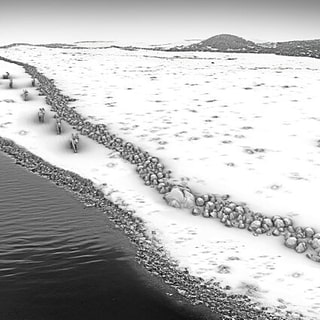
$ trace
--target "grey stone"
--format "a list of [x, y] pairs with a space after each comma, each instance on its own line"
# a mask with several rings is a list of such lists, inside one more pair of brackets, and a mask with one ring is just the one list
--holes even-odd
[[273, 222], [278, 219], [280, 219], [282, 218], [278, 215], [276, 215], [272, 217], [272, 220]]
[[280, 231], [278, 229], [274, 229], [272, 232], [272, 235], [277, 236], [281, 235], [280, 234]]
[[310, 227], [306, 227], [304, 230], [306, 237], [310, 237], [311, 238], [315, 233], [314, 229]]
[[205, 202], [203, 198], [201, 197], [197, 197], [195, 201], [196, 203], [196, 205], [200, 206], [204, 206]]
[[305, 252], [307, 249], [307, 244], [304, 242], [302, 242], [298, 244], [295, 249], [297, 251], [295, 252], [301, 253]]
[[204, 194], [202, 197], [205, 202], [208, 202], [210, 200], [210, 196], [208, 194]]
[[217, 211], [215, 210], [211, 210], [213, 211], [209, 212], [210, 216], [214, 218], [217, 218]]
[[261, 227], [261, 222], [260, 220], [256, 220], [254, 221], [250, 224], [250, 228], [253, 230], [257, 230], [256, 229]]
[[273, 227], [273, 223], [271, 219], [269, 218], [264, 218], [263, 221], [263, 223], [269, 227]]
[[244, 208], [241, 206], [236, 206], [235, 209], [236, 212], [240, 214], [244, 214], [245, 212]]
[[208, 210], [212, 210], [216, 207], [215, 206], [214, 202], [210, 201], [208, 201], [205, 206], [205, 208], [207, 208]]
[[194, 207], [192, 210], [192, 214], [195, 215], [200, 215], [201, 213], [201, 209], [197, 207]]
[[319, 264], [320, 260], [320, 255], [310, 254], [312, 253], [307, 253], [306, 256], [310, 259], [315, 262], [318, 262]]
[[229, 214], [232, 212], [232, 209], [228, 207], [226, 207], [223, 209], [224, 213]]
[[285, 246], [289, 248], [294, 249], [297, 245], [297, 239], [294, 237], [289, 237], [285, 242]]
[[204, 210], [203, 213], [203, 217], [207, 217], [206, 218], [210, 217], [209, 211], [208, 210]]
[[311, 243], [311, 247], [314, 249], [320, 248], [320, 239], [316, 238], [312, 240]]
[[285, 226], [285, 225], [284, 221], [280, 218], [276, 219], [274, 222], [274, 226], [279, 229], [280, 228], [284, 228]]
[[235, 220], [239, 215], [240, 214], [234, 211], [230, 213], [229, 217], [231, 220]]

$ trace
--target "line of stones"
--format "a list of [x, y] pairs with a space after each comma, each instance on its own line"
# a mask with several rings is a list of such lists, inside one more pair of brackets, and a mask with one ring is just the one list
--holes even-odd
[[[108, 148], [115, 151], [119, 152], [121, 157], [136, 166], [136, 171], [143, 180], [146, 185], [155, 188], [160, 194], [167, 195], [174, 187], [179, 189], [179, 186], [172, 184], [169, 180], [171, 176], [171, 171], [166, 169], [157, 157], [152, 156], [147, 152], [142, 150], [133, 144], [125, 141], [121, 138], [110, 132], [105, 124], [93, 124], [78, 113], [72, 107], [68, 107], [68, 103], [75, 100], [61, 94], [61, 90], [56, 87], [53, 79], [49, 79], [39, 72], [35, 67], [28, 64], [0, 57], [2, 60], [22, 66], [29, 75], [38, 80], [38, 87], [40, 94], [45, 96], [46, 103], [60, 116], [83, 135], [85, 135]], [[264, 215], [250, 210], [245, 204], [236, 203], [230, 200], [228, 195], [207, 194], [201, 195], [197, 195], [187, 187], [184, 187], [192, 197], [192, 214], [197, 215], [201, 215], [208, 218], [215, 218], [228, 227], [234, 227], [242, 229], [246, 229], [256, 235], [265, 234], [271, 236], [283, 236], [285, 246], [294, 250], [298, 253], [305, 253], [308, 258], [316, 262], [320, 262], [320, 233], [309, 227], [304, 228], [299, 226], [294, 226], [292, 219], [277, 215], [270, 217]]]
[[[148, 232], [142, 220], [134, 215], [132, 211], [122, 209], [118, 205], [113, 203], [105, 197], [104, 193], [95, 186], [91, 180], [82, 177], [70, 171], [59, 168], [51, 164], [20, 146], [16, 145], [13, 141], [0, 137], [0, 151], [4, 152], [15, 159], [16, 164], [20, 165], [32, 172], [50, 180], [55, 184], [74, 194], [76, 198], [82, 202], [87, 206], [93, 206], [104, 212], [113, 223], [116, 229], [120, 229], [137, 248], [136, 259], [142, 265], [150, 272], [159, 277], [167, 284], [176, 289], [178, 293], [187, 299], [194, 305], [204, 305], [212, 311], [221, 315], [221, 320], [287, 320], [291, 319], [292, 313], [288, 312], [285, 313], [279, 309], [277, 312], [270, 313], [266, 307], [261, 306], [257, 303], [252, 302], [248, 296], [237, 294], [227, 294], [226, 290], [222, 288], [218, 282], [210, 281], [205, 281], [201, 278], [190, 275], [187, 269], [183, 270], [178, 268], [178, 264], [170, 258], [164, 249], [158, 242], [156, 238]], [[296, 317], [293, 319], [301, 319]]]

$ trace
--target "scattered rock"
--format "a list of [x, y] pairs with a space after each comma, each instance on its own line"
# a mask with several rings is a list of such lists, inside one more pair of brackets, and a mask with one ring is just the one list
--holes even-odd
[[307, 249], [307, 244], [304, 242], [300, 242], [296, 247], [296, 249], [295, 247], [296, 252], [301, 253], [305, 252]]
[[296, 248], [297, 244], [297, 239], [294, 237], [288, 237], [290, 238], [286, 239], [285, 244], [285, 246], [292, 249]]

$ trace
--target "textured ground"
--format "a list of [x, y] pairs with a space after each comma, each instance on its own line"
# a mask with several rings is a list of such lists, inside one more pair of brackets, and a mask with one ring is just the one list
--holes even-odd
[[[310, 225], [320, 230], [320, 221], [317, 217], [317, 192], [320, 180], [318, 166], [320, 155], [317, 144], [319, 115], [317, 89], [320, 81], [318, 60], [259, 55], [196, 54], [188, 53], [179, 55], [142, 51], [137, 52], [117, 50], [78, 50], [20, 47], [1, 51], [0, 54], [35, 65], [49, 77], [54, 78], [58, 87], [71, 97], [78, 99], [73, 105], [92, 122], [105, 123], [118, 134], [159, 156], [173, 172], [175, 181], [187, 181], [193, 188], [203, 192], [229, 193], [234, 199], [247, 202], [253, 209], [269, 214], [280, 214], [292, 217], [302, 226]], [[320, 283], [316, 276], [319, 266], [280, 245], [280, 239], [255, 238], [240, 230], [230, 230], [214, 222], [165, 206], [161, 198], [142, 184], [131, 168], [116, 155], [84, 139], [85, 150], [75, 156], [66, 149], [68, 126], [63, 137], [55, 136], [53, 122], [40, 127], [36, 120], [36, 111], [44, 102], [32, 91], [32, 101], [23, 102], [19, 94], [29, 81], [19, 68], [1, 64], [2, 74], [9, 68], [15, 77], [16, 89], [9, 91], [5, 82], [0, 80], [1, 102], [0, 135], [11, 138], [59, 166], [75, 171], [101, 185], [114, 201], [123, 202], [137, 212], [156, 233], [171, 255], [179, 260], [181, 266], [206, 279], [215, 278], [230, 286], [236, 292], [244, 292], [264, 302], [316, 316], [319, 311]]]

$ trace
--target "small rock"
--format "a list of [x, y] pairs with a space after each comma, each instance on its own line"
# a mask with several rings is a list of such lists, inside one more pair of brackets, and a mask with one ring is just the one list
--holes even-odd
[[285, 226], [285, 224], [283, 220], [281, 219], [276, 219], [274, 222], [274, 226], [279, 229], [282, 228], [286, 227]]
[[274, 222], [278, 219], [283, 219], [278, 215], [276, 215], [272, 217], [272, 221]]
[[200, 206], [204, 206], [205, 202], [203, 198], [201, 197], [197, 197], [196, 200], [196, 205]]
[[275, 236], [279, 236], [280, 235], [280, 231], [278, 229], [274, 229], [272, 232], [273, 235]]
[[306, 227], [304, 231], [306, 236], [307, 237], [312, 238], [315, 233], [315, 231], [310, 227]]
[[205, 202], [208, 202], [210, 200], [210, 196], [208, 194], [204, 194], [202, 197]]
[[232, 209], [228, 207], [225, 207], [223, 210], [224, 213], [229, 214], [232, 212]]
[[269, 218], [264, 218], [263, 221], [263, 223], [269, 227], [273, 227], [273, 223], [271, 219]]
[[256, 220], [251, 223], [249, 228], [253, 229], [251, 230], [256, 230], [256, 229], [261, 227], [261, 222], [260, 220]]
[[237, 218], [239, 215], [240, 214], [234, 211], [230, 213], [229, 218], [232, 220], [238, 219]]
[[209, 212], [210, 216], [214, 218], [217, 218], [217, 211], [215, 210], [211, 210], [213, 211]]
[[294, 249], [296, 247], [297, 243], [297, 239], [294, 237], [289, 237], [285, 242], [285, 246], [289, 248]]
[[225, 222], [225, 226], [230, 227], [232, 227], [232, 224], [230, 220], [228, 218]]
[[311, 243], [311, 247], [314, 249], [320, 248], [320, 239], [316, 238], [314, 239], [313, 239]]
[[205, 208], [207, 208], [209, 210], [213, 210], [215, 206], [213, 202], [212, 201], [208, 201], [205, 206]]
[[320, 256], [318, 255], [307, 253], [306, 256], [310, 259], [315, 262], [318, 262], [319, 264], [320, 260]]
[[235, 209], [236, 212], [240, 214], [244, 214], [245, 212], [244, 208], [241, 206], [236, 206]]
[[192, 210], [192, 214], [197, 216], [201, 214], [201, 209], [197, 207], [194, 207]]
[[305, 252], [307, 249], [307, 244], [304, 242], [302, 242], [298, 244], [295, 249], [297, 251], [295, 252], [301, 253]]
[[204, 210], [203, 213], [203, 217], [207, 217], [206, 218], [210, 217], [209, 211], [208, 210]]
[[292, 224], [292, 219], [288, 218], [289, 217], [285, 217], [282, 219], [285, 224], [286, 227], [292, 226], [293, 222]]

